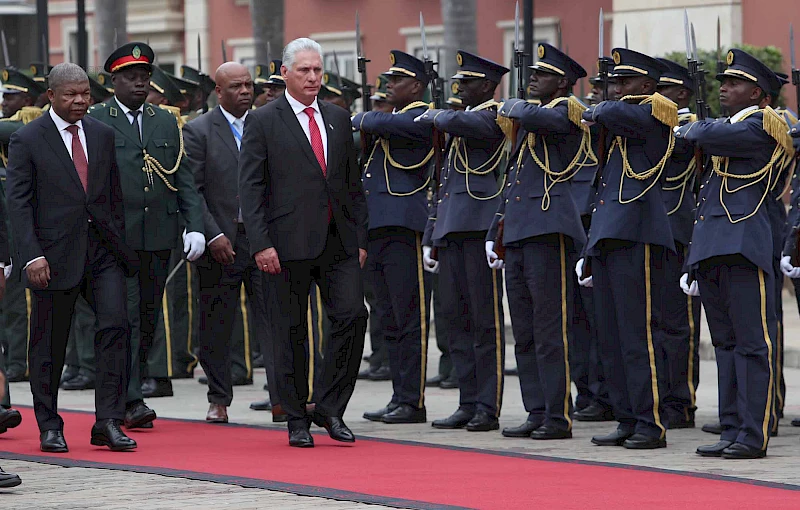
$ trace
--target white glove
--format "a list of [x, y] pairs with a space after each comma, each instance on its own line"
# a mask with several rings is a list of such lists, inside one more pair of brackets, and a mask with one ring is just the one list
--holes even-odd
[[792, 279], [800, 278], [800, 268], [792, 266], [790, 256], [782, 256], [780, 263], [780, 267], [783, 274]]
[[192, 262], [196, 260], [201, 256], [202, 256], [205, 250], [206, 244], [205, 236], [198, 232], [187, 232], [184, 230], [183, 234], [184, 252], [188, 261]]
[[439, 269], [439, 261], [435, 260], [430, 257], [432, 250], [431, 246], [422, 246], [423, 256], [423, 267], [425, 271], [432, 273], [438, 273]]
[[689, 296], [695, 297], [699, 297], [700, 293], [697, 281], [696, 280], [689, 284], [688, 281], [688, 274], [686, 273], [681, 276], [680, 282], [680, 286], [684, 293]]
[[504, 261], [500, 259], [494, 249], [495, 241], [485, 241], [485, 251], [487, 259], [488, 266], [492, 269], [502, 269], [504, 266]]
[[13, 258], [8, 265], [4, 267], [4, 276], [7, 281], [10, 277], [12, 272], [13, 264]]
[[581, 258], [577, 263], [575, 269], [578, 278], [578, 282], [580, 286], [588, 288], [593, 288], [593, 279], [592, 275], [587, 278], [583, 279], [583, 270], [585, 259]]

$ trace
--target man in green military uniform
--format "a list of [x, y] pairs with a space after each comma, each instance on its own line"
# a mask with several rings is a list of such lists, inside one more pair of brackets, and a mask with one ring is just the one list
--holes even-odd
[[[0, 344], [5, 351], [6, 363], [6, 375], [9, 382], [18, 382], [26, 380], [28, 376], [27, 357], [27, 349], [29, 334], [28, 322], [29, 316], [28, 297], [29, 293], [20, 279], [21, 266], [16, 265], [8, 279], [6, 291], [2, 304], [0, 335]], [[10, 136], [21, 127], [41, 115], [42, 109], [32, 106], [45, 89], [43, 82], [38, 82], [13, 67], [8, 67], [2, 70], [2, 91], [3, 96], [2, 109], [3, 117], [0, 121], [0, 193], [5, 201], [5, 166], [7, 161]], [[13, 254], [13, 238], [9, 240]]]
[[171, 113], [145, 101], [150, 87], [153, 57], [153, 50], [143, 42], [131, 42], [115, 50], [105, 63], [105, 71], [111, 73], [115, 92], [114, 98], [91, 108], [90, 115], [113, 127], [116, 132], [115, 147], [125, 205], [126, 242], [139, 256], [141, 268], [138, 275], [129, 280], [129, 319], [132, 329], [131, 343], [132, 360], [125, 419], [126, 429], [150, 426], [157, 414], [145, 405], [141, 389], [141, 378], [145, 372], [167, 276], [170, 250], [174, 248], [180, 232], [179, 216], [186, 224], [183, 237], [184, 250], [189, 261], [196, 260], [205, 250], [201, 204], [194, 185], [194, 178], [183, 160], [182, 134], [175, 118]]
[[180, 77], [185, 80], [198, 84], [190, 103], [190, 110], [193, 112], [187, 121], [197, 117], [199, 114], [203, 113], [203, 106], [207, 105], [209, 97], [215, 89], [216, 84], [212, 78], [198, 70], [186, 65], [180, 67]]

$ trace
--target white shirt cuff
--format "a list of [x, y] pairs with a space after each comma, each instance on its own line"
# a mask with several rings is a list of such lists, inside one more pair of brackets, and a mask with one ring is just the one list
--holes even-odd
[[209, 245], [214, 241], [219, 238], [225, 235], [224, 233], [220, 233], [209, 241], [208, 240], [207, 245]]
[[38, 260], [46, 258], [43, 256], [39, 256], [41, 257], [37, 257], [28, 262], [23, 268], [24, 269], [25, 269], [34, 262]]

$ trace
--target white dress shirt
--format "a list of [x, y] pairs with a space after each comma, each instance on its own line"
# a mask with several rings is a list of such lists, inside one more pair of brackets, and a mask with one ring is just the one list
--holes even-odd
[[[310, 144], [311, 138], [309, 124], [309, 116], [303, 112], [308, 107], [291, 96], [287, 90], [284, 94], [295, 114]], [[308, 105], [315, 110], [314, 118], [320, 131], [324, 151], [326, 166], [328, 159], [327, 130], [322, 117], [317, 99], [315, 98], [312, 104]]]
[[221, 106], [220, 107], [221, 111], [228, 122], [235, 129], [239, 136], [237, 136], [232, 132], [238, 149], [242, 148], [241, 147], [241, 138], [243, 134], [244, 124], [245, 119], [249, 112], [247, 109], [244, 114], [240, 118], [236, 118], [234, 115], [227, 111]]
[[[131, 113], [132, 110], [120, 102], [115, 96], [115, 100], [119, 106], [121, 110], [125, 113], [128, 124], [132, 124], [133, 119], [133, 115]], [[140, 141], [142, 138], [142, 126], [144, 109], [144, 103], [138, 108], [139, 114], [137, 119]]]
[[758, 109], [758, 105], [755, 105], [750, 107], [742, 109], [742, 110], [738, 112], [730, 118], [730, 124], [735, 123], [742, 119], [742, 117], [743, 117], [750, 112]]

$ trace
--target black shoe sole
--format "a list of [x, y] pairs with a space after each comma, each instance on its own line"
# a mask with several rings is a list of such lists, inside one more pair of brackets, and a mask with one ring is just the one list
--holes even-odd
[[636, 443], [630, 444], [626, 441], [622, 446], [627, 449], [634, 450], [647, 450], [658, 449], [667, 447], [667, 442], [665, 441], [661, 441], [649, 443]]
[[716, 458], [721, 458], [722, 456], [722, 451], [716, 452], [706, 452], [696, 451], [696, 454], [703, 457]]
[[541, 436], [536, 436], [532, 435], [529, 437], [533, 440], [550, 440], [571, 439], [573, 436], [571, 431], [566, 433]]
[[21, 479], [17, 476], [11, 476], [4, 479], [0, 481], [0, 488], [10, 488], [18, 486], [22, 483]]
[[627, 439], [627, 438], [618, 439], [618, 440], [611, 442], [613, 441], [601, 441], [597, 440], [593, 437], [590, 442], [598, 446], [622, 446], [623, 444]]
[[126, 429], [144, 428], [148, 424], [150, 424], [157, 419], [157, 416], [153, 411], [152, 416], [149, 414], [135, 421], [131, 422], [125, 422], [124, 425]]
[[500, 434], [504, 437], [511, 438], [529, 438], [532, 431], [526, 434], [522, 433], [511, 433], [504, 431]]
[[21, 415], [14, 413], [14, 415], [10, 417], [0, 425], [0, 431], [4, 432], [8, 429], [14, 428], [20, 425], [22, 421]]
[[59, 447], [58, 448], [52, 447], [47, 447], [47, 448], [40, 446], [40, 451], [41, 451], [45, 453], [68, 453], [69, 451], [68, 447], [63, 448]]
[[290, 440], [289, 445], [290, 447], [301, 448], [311, 448], [315, 447], [313, 442], [309, 442], [297, 443], [293, 444]]
[[462, 429], [466, 428], [466, 424], [444, 424], [438, 423], [438, 425], [435, 421], [431, 423], [433, 428], [444, 430], [453, 430]]
[[497, 430], [499, 430], [499, 423], [495, 423], [490, 425], [482, 425], [478, 427], [471, 427], [468, 425], [464, 428], [470, 432], [487, 432]]
[[122, 447], [118, 446], [112, 446], [110, 442], [104, 438], [100, 438], [93, 436], [90, 441], [91, 444], [95, 446], [108, 447], [112, 451], [130, 451], [136, 449], [138, 445], [126, 446]]
[[723, 453], [721, 456], [722, 458], [730, 460], [750, 460], [761, 459], [766, 457], [766, 451], [765, 453], [752, 456], [727, 455]]
[[255, 406], [251, 405], [248, 407], [252, 410], [257, 411], [271, 411], [273, 407], [269, 406]]
[[414, 424], [427, 423], [427, 420], [425, 418], [419, 419], [408, 419], [396, 420], [390, 419], [387, 421], [385, 415], [380, 421], [387, 424]]
[[365, 419], [369, 421], [376, 422], [382, 422], [382, 420], [385, 415], [385, 414], [380, 415], [370, 414], [365, 413], [361, 416]]

